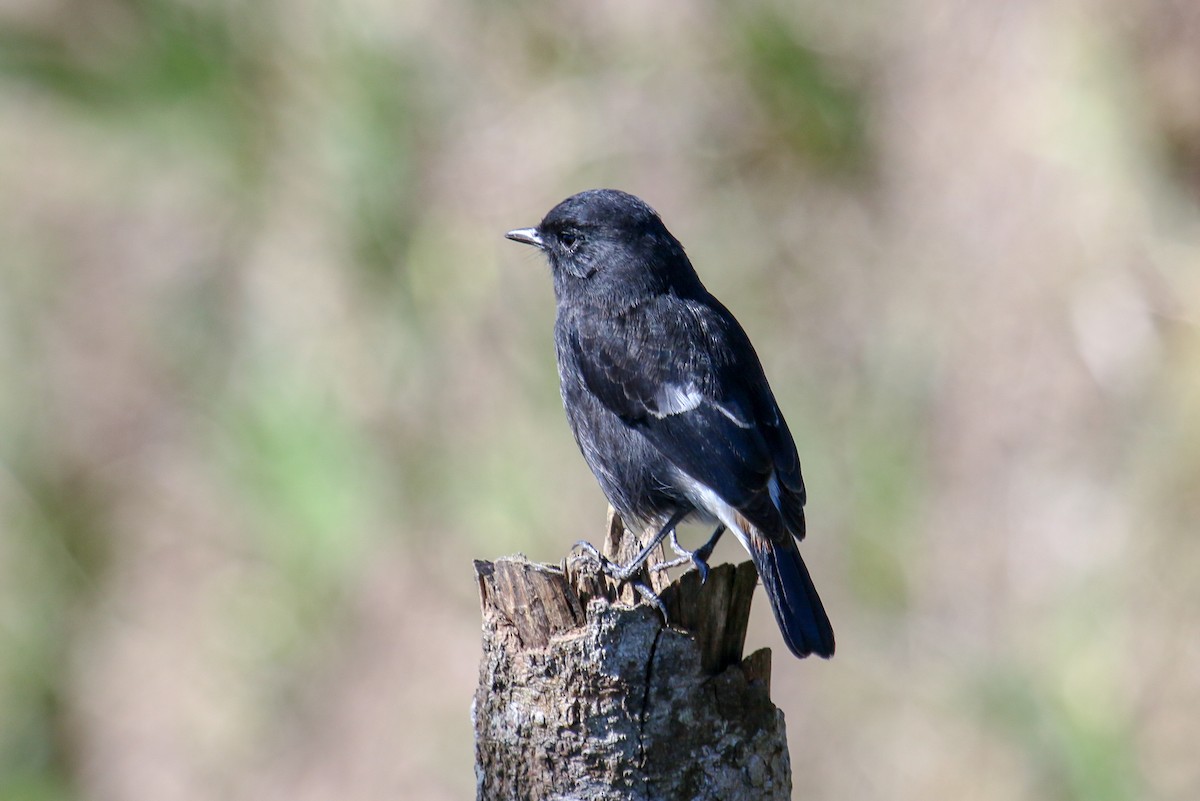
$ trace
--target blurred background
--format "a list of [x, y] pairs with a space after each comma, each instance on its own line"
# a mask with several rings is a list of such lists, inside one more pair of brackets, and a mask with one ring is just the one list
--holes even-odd
[[[789, 660], [760, 594], [748, 646], [775, 649], [774, 697], [787, 716], [797, 799], [1198, 799], [1200, 791], [1200, 134], [1200, 5], [1188, 0], [633, 2], [57, 0], [0, 0], [0, 799], [460, 799], [473, 797], [471, 706], [479, 655], [479, 621], [471, 561], [517, 552], [556, 563], [576, 539], [600, 537], [607, 508], [564, 423], [553, 366], [551, 283], [540, 255], [501, 238], [582, 188], [613, 186], [644, 196], [686, 246], [704, 280], [748, 328], [797, 439], [810, 490], [806, 554], [839, 634], [836, 660]], [[728, 540], [717, 559], [743, 558]]]

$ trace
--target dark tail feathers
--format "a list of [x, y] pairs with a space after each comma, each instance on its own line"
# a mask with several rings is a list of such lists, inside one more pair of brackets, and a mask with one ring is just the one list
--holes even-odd
[[773, 542], [755, 529], [748, 532], [751, 555], [769, 599], [777, 622], [790, 650], [799, 658], [813, 654], [826, 658], [833, 656], [835, 648], [833, 629], [794, 539], [790, 536], [780, 538], [780, 542]]

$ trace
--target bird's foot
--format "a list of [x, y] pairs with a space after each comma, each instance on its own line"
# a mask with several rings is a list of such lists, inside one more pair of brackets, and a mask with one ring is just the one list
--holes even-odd
[[636, 561], [626, 565], [620, 565], [614, 562], [606, 556], [597, 548], [589, 542], [582, 540], [575, 543], [574, 548], [581, 550], [594, 560], [602, 572], [620, 582], [627, 582], [636, 574], [642, 564]]
[[571, 550], [580, 550], [589, 555], [603, 570], [604, 564], [612, 564], [594, 545], [585, 540], [580, 540], [575, 543]]
[[627, 583], [637, 592], [640, 597], [657, 608], [663, 617], [664, 622], [668, 622], [668, 612], [665, 604], [656, 592], [644, 583], [632, 579], [640, 570], [642, 563], [636, 560], [630, 564], [622, 566], [612, 561], [593, 545], [586, 541], [575, 542], [574, 548], [582, 551], [595, 561], [600, 571], [609, 576], [620, 583]]
[[678, 558], [651, 566], [649, 570], [658, 571], [690, 564], [694, 566], [700, 576], [702, 584], [706, 582], [709, 572], [709, 566], [707, 561], [715, 545], [715, 540], [711, 540], [700, 548], [693, 551], [688, 550], [679, 543], [676, 532], [671, 531], [670, 544], [673, 551], [677, 554]]
[[660, 613], [665, 624], [669, 624], [669, 617], [667, 608], [661, 597], [645, 584], [639, 581], [629, 582], [636, 592], [647, 602], [655, 606]]

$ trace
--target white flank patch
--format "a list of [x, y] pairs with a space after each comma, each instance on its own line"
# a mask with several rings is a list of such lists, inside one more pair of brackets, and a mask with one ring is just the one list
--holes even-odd
[[734, 533], [746, 550], [750, 551], [747, 534], [737, 523], [737, 510], [720, 498], [714, 490], [680, 471], [679, 476], [680, 484], [688, 498], [697, 509], [718, 520]]

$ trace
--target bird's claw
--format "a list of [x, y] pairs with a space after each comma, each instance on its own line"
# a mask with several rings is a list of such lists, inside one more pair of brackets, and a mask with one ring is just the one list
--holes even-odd
[[709, 571], [708, 559], [710, 558], [713, 548], [714, 543], [710, 541], [700, 548], [691, 553], [691, 559], [701, 577], [702, 584], [706, 581]]
[[612, 578], [620, 582], [628, 582], [638, 571], [641, 565], [634, 563], [627, 565], [620, 565], [614, 562], [591, 543], [582, 540], [576, 542], [573, 549], [578, 549], [583, 551], [596, 562], [601, 571]]
[[[615, 563], [589, 542], [581, 540], [575, 543], [574, 548], [582, 551], [595, 561], [602, 572], [619, 582], [628, 582], [642, 599], [655, 606], [662, 616], [665, 623], [669, 620], [667, 607], [659, 595], [641, 581], [629, 581], [638, 571], [641, 566], [635, 563], [623, 566]], [[656, 565], [648, 568], [655, 571], [660, 567]]]
[[669, 617], [667, 608], [660, 596], [649, 587], [641, 582], [631, 582], [631, 584], [641, 597], [646, 601], [654, 605], [662, 616], [664, 623], [669, 623]]
[[651, 567], [651, 570], [663, 570], [688, 564], [693, 565], [698, 572], [702, 584], [706, 582], [709, 572], [708, 558], [711, 554], [713, 543], [711, 541], [695, 551], [689, 551], [680, 544], [676, 533], [672, 531], [670, 539], [671, 548], [677, 554], [678, 558]]
[[596, 562], [602, 566], [609, 561], [596, 547], [586, 540], [580, 540], [573, 545], [572, 550], [578, 549], [583, 551], [593, 558]]

